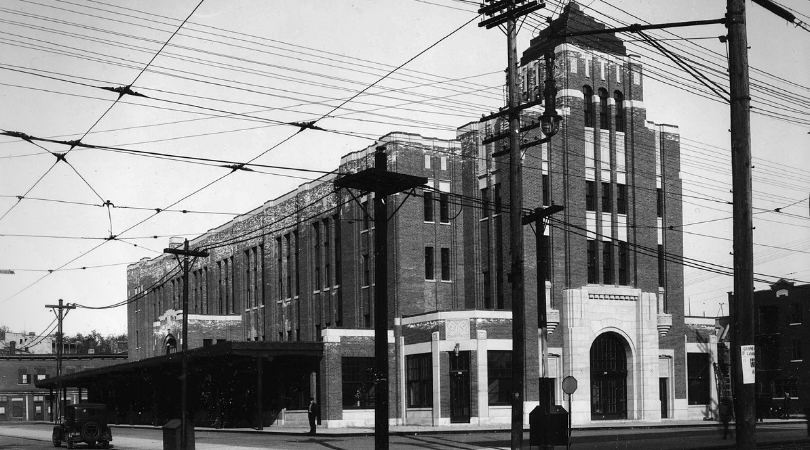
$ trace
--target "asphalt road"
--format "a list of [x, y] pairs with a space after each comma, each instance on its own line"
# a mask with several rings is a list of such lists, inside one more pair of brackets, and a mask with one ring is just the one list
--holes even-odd
[[[657, 427], [650, 429], [626, 429], [576, 431], [572, 440], [571, 450], [593, 450], [624, 449], [629, 450], [725, 449], [734, 448], [734, 439], [723, 440], [721, 429], [712, 427], [666, 428]], [[291, 450], [305, 449], [326, 450], [370, 450], [374, 448], [374, 436], [331, 436], [285, 435], [265, 433], [243, 433], [198, 431], [196, 435], [196, 449], [201, 450], [240, 449], [268, 449]], [[397, 436], [390, 436], [391, 449], [422, 450], [446, 449], [457, 450], [509, 449], [509, 435], [506, 431], [497, 433], [444, 434]], [[50, 440], [50, 426], [41, 424], [0, 424], [0, 449], [53, 449]], [[759, 427], [757, 431], [758, 447], [764, 449], [810, 449], [810, 443], [804, 423], [786, 423]], [[123, 450], [162, 449], [162, 430], [119, 428], [113, 428], [114, 448]], [[525, 437], [524, 449], [529, 449], [528, 432]]]

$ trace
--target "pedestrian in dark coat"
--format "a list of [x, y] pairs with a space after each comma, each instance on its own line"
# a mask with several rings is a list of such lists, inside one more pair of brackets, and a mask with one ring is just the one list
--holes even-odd
[[315, 401], [314, 397], [310, 397], [310, 403], [308, 409], [308, 416], [310, 427], [309, 435], [316, 435], [316, 419], [320, 417], [320, 410], [319, 406]]
[[791, 396], [789, 392], [786, 391], [785, 394], [783, 408], [784, 406], [783, 415], [783, 419], [785, 420], [789, 419], [790, 409], [791, 400]]

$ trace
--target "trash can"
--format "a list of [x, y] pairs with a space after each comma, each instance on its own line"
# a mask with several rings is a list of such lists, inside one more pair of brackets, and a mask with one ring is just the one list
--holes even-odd
[[530, 446], [557, 445], [567, 445], [568, 439], [568, 413], [561, 405], [553, 405], [548, 412], [539, 406], [534, 409], [530, 414]]
[[[182, 450], [181, 445], [181, 419], [172, 419], [162, 427], [163, 433], [163, 450]], [[194, 430], [193, 425], [189, 422], [187, 425], [187, 446], [186, 450], [195, 450], [194, 435]]]

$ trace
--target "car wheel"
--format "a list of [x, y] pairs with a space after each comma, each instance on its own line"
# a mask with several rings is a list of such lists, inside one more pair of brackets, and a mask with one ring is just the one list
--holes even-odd
[[61, 446], [61, 442], [60, 440], [56, 438], [52, 438], [52, 442], [54, 447], [59, 447]]
[[68, 439], [66, 442], [66, 445], [67, 449], [73, 449], [74, 447], [74, 446], [73, 442]]
[[100, 443], [100, 447], [103, 449], [105, 449], [109, 448], [109, 442], [107, 441], [101, 441]]
[[94, 442], [101, 437], [102, 430], [101, 426], [97, 423], [93, 422], [87, 422], [82, 426], [81, 431], [81, 435], [84, 440], [90, 442]]

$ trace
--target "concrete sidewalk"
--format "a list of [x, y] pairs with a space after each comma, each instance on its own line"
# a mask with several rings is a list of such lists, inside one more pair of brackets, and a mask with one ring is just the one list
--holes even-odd
[[[698, 427], [715, 428], [722, 426], [719, 421], [685, 420], [663, 420], [659, 422], [644, 422], [625, 420], [617, 420], [572, 427], [572, 435], [578, 432], [609, 430], [632, 430], [660, 428], [664, 429]], [[389, 431], [390, 435], [424, 435], [447, 434], [462, 434], [510, 432], [510, 424], [478, 425], [455, 424], [451, 426], [434, 427], [430, 426], [390, 426]], [[270, 426], [259, 430], [252, 428], [219, 428], [195, 427], [195, 431], [204, 432], [233, 433], [262, 433], [284, 435], [300, 435], [309, 432], [309, 427]], [[369, 436], [374, 434], [374, 429], [353, 427], [343, 428], [330, 428], [318, 427], [317, 435], [324, 436], [344, 437], [351, 436]], [[757, 422], [757, 427], [764, 426], [797, 423], [806, 423], [805, 419], [796, 418], [787, 420], [773, 419], [767, 419], [761, 422]], [[142, 425], [111, 425], [112, 428], [127, 428], [160, 429], [161, 427]], [[523, 431], [528, 432], [530, 427], [526, 426]], [[734, 428], [734, 421], [730, 426]]]

